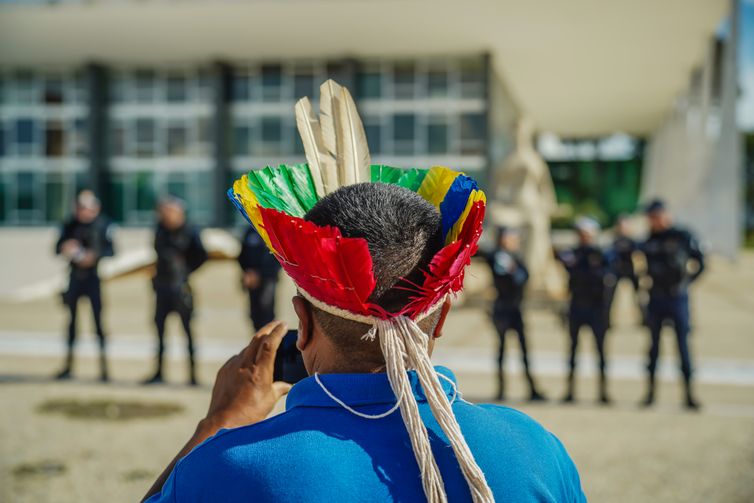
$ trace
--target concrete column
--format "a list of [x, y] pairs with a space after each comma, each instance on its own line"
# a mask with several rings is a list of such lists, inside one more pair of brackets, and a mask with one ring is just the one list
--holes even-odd
[[85, 80], [88, 91], [88, 117], [87, 126], [89, 157], [88, 177], [89, 181], [88, 185], [98, 196], [102, 201], [104, 213], [109, 213], [111, 209], [107, 195], [109, 179], [109, 143], [108, 139], [109, 125], [109, 71], [105, 66], [91, 62], [85, 68]]
[[213, 178], [213, 210], [211, 222], [214, 226], [226, 226], [230, 224], [231, 218], [230, 209], [231, 205], [227, 198], [226, 193], [231, 180], [231, 137], [232, 129], [230, 109], [233, 70], [231, 66], [225, 63], [218, 62], [213, 65], [211, 73], [211, 83], [214, 111], [212, 123], [213, 155], [214, 161]]

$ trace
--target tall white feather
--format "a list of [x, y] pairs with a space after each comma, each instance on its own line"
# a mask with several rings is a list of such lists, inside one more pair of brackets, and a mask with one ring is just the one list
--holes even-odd
[[341, 93], [341, 86], [334, 81], [329, 79], [320, 86], [320, 115], [319, 119], [324, 147], [329, 154], [323, 163], [322, 175], [325, 191], [328, 193], [335, 191], [342, 185], [338, 167], [339, 147], [336, 123], [337, 119], [338, 98]]
[[341, 185], [347, 185], [370, 181], [370, 156], [364, 128], [353, 99], [347, 88], [341, 86], [340, 94], [335, 102], [334, 112], [337, 120], [335, 121], [336, 129], [338, 152], [337, 158]]
[[327, 193], [323, 184], [324, 158], [329, 155], [324, 146], [321, 128], [318, 120], [313, 111], [311, 103], [306, 96], [297, 102], [295, 106], [297, 128], [301, 137], [304, 148], [305, 154], [318, 198], [324, 197]]

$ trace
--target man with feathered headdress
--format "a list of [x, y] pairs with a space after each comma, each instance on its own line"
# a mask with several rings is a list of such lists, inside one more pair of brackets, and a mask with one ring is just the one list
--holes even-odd
[[450, 297], [462, 289], [464, 270], [478, 246], [486, 198], [471, 178], [446, 168], [404, 170], [371, 164], [361, 123], [348, 91], [329, 80], [321, 87], [320, 116], [316, 118], [307, 98], [296, 104], [297, 120], [309, 163], [254, 171], [237, 181], [229, 195], [257, 230], [298, 288], [293, 304], [299, 320], [297, 343], [310, 376], [289, 389], [286, 413], [264, 420], [276, 402], [290, 387], [272, 380], [274, 356], [287, 327], [276, 321], [263, 328], [247, 347], [219, 371], [207, 417], [200, 422], [194, 435], [148, 493], [149, 501], [475, 501], [584, 501], [578, 474], [565, 449], [556, 438], [527, 416], [508, 408], [465, 402], [449, 369], [432, 367], [429, 357], [450, 308]]

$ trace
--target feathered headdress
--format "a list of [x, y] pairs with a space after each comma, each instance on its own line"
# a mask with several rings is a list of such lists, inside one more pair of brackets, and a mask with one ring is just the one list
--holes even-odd
[[[446, 298], [462, 289], [465, 268], [476, 251], [485, 209], [485, 196], [471, 177], [444, 167], [425, 169], [403, 169], [371, 164], [363, 126], [349, 90], [328, 79], [320, 88], [320, 115], [316, 117], [308, 98], [303, 98], [295, 105], [297, 126], [305, 149], [307, 163], [252, 171], [238, 179], [228, 193], [231, 200], [259, 233], [304, 297], [321, 309], [337, 316], [373, 326], [365, 338], [373, 340], [378, 334], [386, 363], [388, 377], [399, 401], [401, 413], [409, 431], [414, 451], [421, 470], [425, 493], [430, 501], [444, 501], [446, 497], [441, 477], [430, 448], [426, 429], [418, 418], [418, 408], [408, 383], [406, 368], [416, 369], [434, 415], [450, 439], [475, 501], [492, 501], [491, 493], [461, 434], [447, 399], [431, 366], [426, 350], [428, 338], [415, 323], [441, 305]], [[421, 284], [408, 283], [400, 287], [411, 291], [409, 302], [396, 312], [389, 312], [369, 300], [375, 285], [371, 256], [365, 239], [345, 237], [337, 227], [316, 225], [304, 219], [305, 214], [323, 197], [341, 187], [362, 182], [378, 182], [398, 185], [415, 192], [437, 208], [441, 216], [444, 247], [432, 258]]]

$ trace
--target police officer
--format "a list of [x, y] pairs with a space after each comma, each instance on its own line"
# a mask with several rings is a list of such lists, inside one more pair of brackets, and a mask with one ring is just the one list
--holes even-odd
[[493, 322], [499, 337], [499, 347], [497, 359], [498, 371], [497, 383], [498, 387], [497, 398], [502, 401], [505, 397], [504, 360], [505, 337], [507, 332], [511, 330], [517, 333], [522, 355], [522, 361], [530, 392], [529, 399], [533, 401], [545, 400], [544, 396], [538, 391], [530, 371], [524, 324], [521, 308], [525, 286], [529, 278], [529, 274], [518, 252], [520, 245], [520, 239], [517, 230], [505, 227], [498, 228], [496, 249], [486, 257], [492, 272], [494, 284], [497, 291], [497, 297], [493, 306]]
[[696, 240], [689, 231], [673, 226], [671, 216], [662, 200], [655, 200], [648, 205], [646, 211], [650, 229], [650, 236], [641, 248], [646, 258], [648, 275], [651, 280], [647, 310], [647, 319], [651, 337], [648, 361], [648, 392], [643, 403], [646, 407], [654, 403], [655, 395], [655, 372], [659, 352], [660, 336], [663, 325], [666, 321], [672, 323], [675, 330], [685, 388], [685, 404], [688, 409], [694, 410], [699, 408], [699, 404], [694, 397], [692, 387], [692, 366], [688, 338], [690, 330], [688, 290], [690, 284], [700, 276], [704, 269], [704, 257]]
[[187, 222], [184, 204], [179, 198], [168, 197], [161, 200], [158, 206], [158, 224], [156, 229], [154, 246], [157, 254], [156, 272], [152, 280], [155, 293], [155, 322], [158, 339], [158, 349], [156, 359], [156, 370], [153, 376], [146, 381], [147, 384], [159, 383], [163, 381], [164, 332], [166, 318], [172, 312], [177, 313], [181, 320], [187, 340], [189, 359], [190, 385], [197, 385], [194, 352], [194, 347], [190, 323], [193, 312], [193, 298], [189, 283], [189, 276], [207, 260], [207, 254], [200, 238], [199, 230]]
[[101, 258], [114, 255], [111, 234], [111, 227], [106, 217], [100, 215], [100, 203], [92, 191], [85, 190], [78, 193], [73, 217], [63, 225], [56, 247], [56, 253], [67, 259], [70, 264], [70, 274], [68, 290], [63, 293], [63, 301], [70, 311], [70, 319], [68, 328], [67, 355], [63, 369], [57, 375], [57, 379], [67, 379], [71, 377], [73, 358], [73, 349], [76, 337], [77, 304], [81, 297], [87, 297], [90, 302], [100, 350], [100, 380], [104, 382], [108, 380], [106, 357], [106, 339], [102, 324], [102, 301], [98, 265]]
[[607, 304], [606, 306], [607, 326], [610, 327], [610, 315], [614, 298], [615, 292], [619, 283], [623, 280], [628, 280], [633, 287], [635, 293], [638, 294], [639, 290], [639, 280], [634, 268], [634, 255], [638, 248], [638, 243], [629, 236], [628, 221], [625, 215], [620, 215], [617, 220], [615, 226], [615, 237], [610, 251], [615, 277], [615, 282], [609, 285], [607, 289]]
[[591, 218], [582, 217], [577, 220], [575, 225], [580, 243], [575, 249], [557, 254], [557, 259], [561, 261], [569, 275], [570, 304], [569, 309], [569, 333], [571, 341], [567, 390], [563, 402], [574, 402], [576, 356], [580, 328], [586, 326], [590, 328], [595, 338], [599, 361], [599, 400], [606, 405], [610, 400], [607, 392], [606, 371], [605, 340], [607, 327], [605, 313], [605, 307], [607, 299], [606, 290], [614, 278], [609, 258], [596, 243], [600, 228], [599, 224]]
[[250, 308], [250, 316], [255, 332], [265, 325], [275, 319], [275, 298], [279, 272], [281, 267], [278, 261], [269, 251], [263, 240], [254, 227], [250, 225], [243, 238], [241, 251], [238, 257], [238, 262], [242, 270], [242, 285], [248, 291]]

